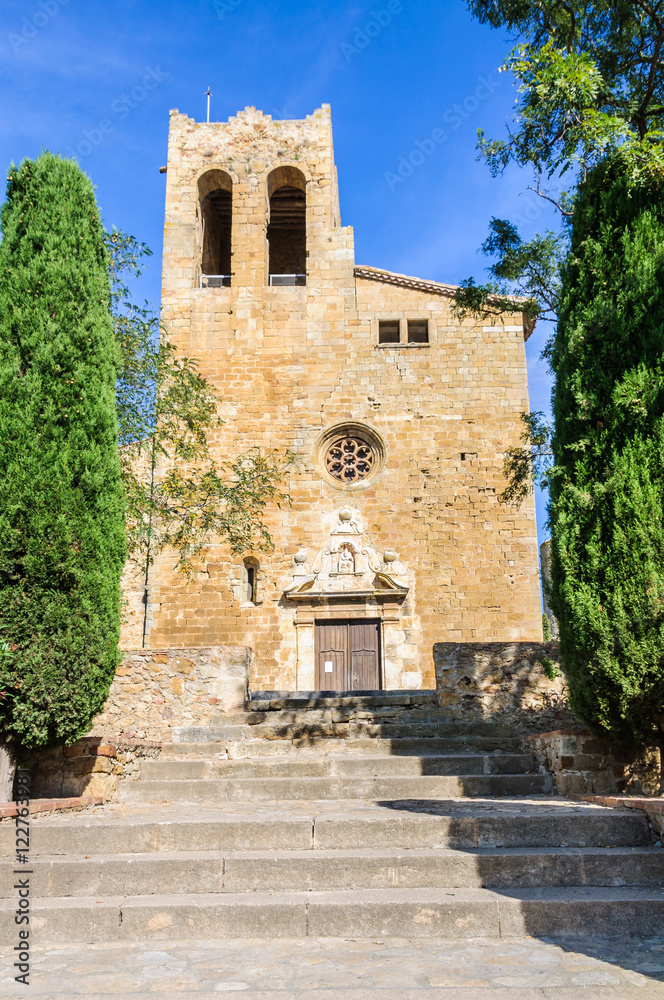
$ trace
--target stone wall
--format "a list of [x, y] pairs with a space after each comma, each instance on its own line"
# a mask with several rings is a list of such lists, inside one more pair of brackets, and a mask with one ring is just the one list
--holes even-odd
[[119, 740], [114, 743], [102, 742], [99, 737], [84, 737], [71, 746], [43, 752], [35, 752], [22, 763], [22, 767], [31, 769], [32, 778], [31, 793], [33, 798], [41, 798], [81, 796], [101, 796], [105, 802], [117, 800], [118, 781], [123, 780], [136, 780], [140, 775], [140, 764], [142, 759], [153, 759], [159, 756], [162, 744], [155, 741]]
[[171, 742], [171, 731], [174, 725], [209, 725], [213, 714], [242, 710], [247, 692], [251, 651], [245, 647], [188, 648], [165, 650], [140, 649], [127, 651], [113, 681], [107, 701], [90, 734], [68, 747], [32, 754], [21, 763], [31, 769], [33, 777], [32, 794], [34, 798], [91, 795], [101, 795], [107, 802], [117, 799], [118, 781], [139, 778], [141, 759], [158, 757], [162, 744]]
[[468, 722], [493, 721], [508, 725], [515, 735], [520, 735], [524, 752], [533, 753], [540, 768], [551, 775], [555, 791], [560, 795], [595, 794], [659, 795], [661, 769], [659, 748], [653, 747], [630, 752], [594, 736], [585, 729], [569, 708], [567, 684], [561, 670], [557, 643], [437, 643], [434, 648], [438, 702], [451, 720], [464, 720]]
[[119, 738], [169, 742], [172, 725], [208, 725], [211, 715], [243, 709], [247, 690], [251, 651], [245, 647], [185, 648], [162, 650], [142, 649], [126, 651], [122, 664], [118, 669], [102, 713], [96, 718], [92, 735], [114, 743]]
[[567, 686], [558, 661], [558, 646], [554, 643], [511, 642], [467, 643], [440, 642], [433, 645], [438, 701], [452, 720], [504, 722], [518, 733], [564, 726], [578, 726], [578, 722], [569, 708]]
[[526, 752], [533, 753], [539, 766], [551, 774], [556, 792], [562, 795], [585, 794], [605, 795], [616, 794], [647, 795], [659, 795], [661, 773], [659, 749], [654, 747], [628, 752], [594, 736], [585, 729], [574, 728], [557, 730], [523, 737], [522, 744]]
[[[227, 545], [211, 544], [198, 577], [188, 582], [174, 571], [174, 553], [158, 554], [150, 571], [146, 642], [153, 647], [237, 645], [253, 647], [252, 690], [294, 689], [311, 671], [309, 620], [298, 633], [297, 607], [285, 592], [293, 576], [295, 555], [306, 549], [311, 557], [324, 548], [341, 509], [348, 506], [378, 553], [393, 551], [411, 580], [407, 597], [389, 623], [384, 676], [390, 687], [434, 687], [433, 643], [437, 641], [541, 640], [542, 634], [535, 510], [531, 497], [518, 510], [497, 501], [505, 483], [502, 471], [504, 451], [520, 444], [520, 413], [528, 408], [523, 316], [519, 312], [489, 321], [458, 320], [452, 312], [453, 286], [355, 266], [353, 231], [339, 221], [330, 111], [326, 105], [300, 121], [275, 121], [250, 107], [223, 123], [199, 123], [173, 111], [168, 152], [162, 318], [180, 352], [198, 358], [200, 371], [219, 390], [221, 424], [210, 437], [214, 457], [223, 462], [254, 447], [299, 455], [287, 483], [292, 505], [265, 511], [274, 551], [232, 554]], [[274, 170], [300, 172], [306, 183], [307, 285], [270, 287], [266, 271], [266, 218], [269, 184]], [[232, 286], [200, 288], [201, 192], [214, 172], [223, 171], [233, 186]], [[374, 479], [344, 484], [328, 475], [317, 451], [322, 435], [348, 422], [366, 429], [385, 444]], [[343, 610], [342, 618], [383, 618], [373, 600], [353, 597], [353, 611]], [[257, 593], [250, 601], [241, 583], [243, 558], [256, 559]], [[401, 342], [379, 343], [379, 321], [400, 321]], [[429, 343], [408, 343], [407, 322], [428, 321]], [[138, 595], [128, 601], [127, 634], [134, 636], [142, 612]], [[310, 619], [336, 613], [312, 603]]]

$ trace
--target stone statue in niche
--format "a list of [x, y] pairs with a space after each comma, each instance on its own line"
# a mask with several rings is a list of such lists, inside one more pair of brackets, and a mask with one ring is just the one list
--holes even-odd
[[344, 545], [339, 549], [338, 562], [338, 573], [342, 575], [355, 574], [355, 559], [354, 554], [350, 546]]

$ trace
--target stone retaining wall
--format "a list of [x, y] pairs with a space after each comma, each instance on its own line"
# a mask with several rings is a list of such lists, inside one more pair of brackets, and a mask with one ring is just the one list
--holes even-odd
[[242, 710], [247, 692], [251, 651], [248, 647], [216, 646], [204, 648], [185, 648], [161, 650], [148, 649], [130, 650], [125, 653], [122, 664], [118, 669], [102, 713], [97, 717], [91, 735], [115, 741], [120, 737], [131, 739], [169, 741], [172, 725], [209, 725], [212, 714]]
[[567, 797], [581, 801], [587, 801], [613, 808], [639, 809], [646, 813], [653, 836], [655, 840], [659, 839], [659, 847], [664, 839], [664, 798], [619, 796], [613, 795], [571, 794]]
[[[58, 813], [78, 812], [87, 809], [92, 806], [102, 805], [106, 800], [100, 795], [84, 795], [86, 796], [51, 798], [45, 799], [31, 799], [29, 807], [30, 815], [47, 815]], [[0, 803], [0, 823], [14, 823], [21, 807], [15, 802]]]
[[123, 779], [136, 780], [140, 775], [141, 760], [158, 758], [162, 744], [156, 741], [121, 740], [113, 744], [103, 742], [97, 737], [88, 736], [67, 747], [33, 754], [21, 764], [23, 768], [29, 768], [31, 772], [31, 795], [35, 798], [53, 798], [85, 796], [100, 797], [104, 802], [117, 800], [118, 782]]
[[522, 746], [526, 752], [533, 753], [539, 766], [551, 775], [555, 791], [562, 795], [608, 795], [613, 794], [658, 795], [661, 775], [659, 749], [654, 747], [631, 752], [623, 751], [579, 728], [572, 730], [556, 730], [551, 732], [529, 735], [522, 738]]
[[102, 796], [105, 801], [117, 800], [118, 781], [139, 778], [141, 759], [157, 757], [163, 744], [170, 741], [173, 725], [210, 725], [212, 714], [242, 710], [247, 692], [251, 651], [248, 647], [217, 646], [204, 648], [184, 648], [163, 650], [143, 649], [127, 651], [113, 681], [107, 701], [90, 734], [71, 746], [32, 755], [21, 764], [32, 770], [32, 795], [36, 798], [68, 797], [85, 795]]
[[450, 719], [462, 721], [496, 721], [511, 725], [517, 734], [552, 728], [579, 726], [569, 707], [567, 685], [560, 669], [557, 643], [510, 642], [506, 643], [460, 643], [442, 642], [434, 645], [434, 657], [437, 693], [440, 706], [446, 709]]

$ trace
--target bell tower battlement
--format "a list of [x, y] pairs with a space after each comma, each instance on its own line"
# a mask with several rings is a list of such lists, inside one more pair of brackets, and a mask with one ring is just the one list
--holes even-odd
[[169, 304], [189, 299], [193, 309], [198, 296], [227, 289], [230, 299], [253, 299], [259, 308], [267, 289], [278, 286], [306, 287], [319, 293], [331, 286], [338, 291], [353, 284], [354, 249], [352, 229], [341, 227], [329, 105], [324, 105], [302, 120], [277, 121], [250, 106], [222, 123], [198, 123], [175, 110], [171, 112], [168, 155], [163, 277], [164, 306], [169, 313]]

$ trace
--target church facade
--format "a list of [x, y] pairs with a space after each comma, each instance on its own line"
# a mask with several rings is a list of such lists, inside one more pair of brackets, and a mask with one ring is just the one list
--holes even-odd
[[[451, 309], [455, 287], [355, 264], [352, 228], [341, 226], [329, 107], [324, 106], [301, 121], [275, 121], [250, 107], [223, 123], [200, 124], [174, 111], [170, 121], [164, 247], [162, 318], [170, 337], [218, 389], [223, 425], [213, 431], [213, 453], [221, 461], [256, 448], [297, 454], [287, 482], [292, 504], [268, 510], [266, 521], [275, 549], [232, 555], [224, 543], [211, 545], [201, 572], [190, 583], [173, 571], [173, 554], [159, 554], [150, 570], [144, 638], [150, 648], [235, 645], [252, 647], [252, 690], [357, 690], [434, 688], [434, 642], [541, 641], [542, 629], [534, 501], [517, 508], [499, 503], [504, 452], [520, 443], [520, 413], [528, 408], [524, 319], [518, 311], [491, 322], [458, 321]], [[124, 646], [139, 646], [139, 601], [130, 599]]]

